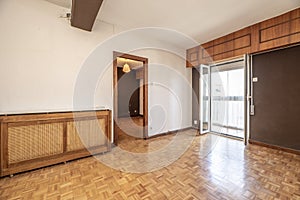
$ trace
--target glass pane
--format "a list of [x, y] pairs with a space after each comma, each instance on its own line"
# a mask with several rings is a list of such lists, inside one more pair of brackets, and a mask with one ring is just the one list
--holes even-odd
[[230, 135], [243, 138], [244, 136], [244, 71], [244, 62], [240, 62], [240, 63], [228, 64], [220, 66], [216, 66], [212, 67], [211, 80], [211, 131]]
[[201, 70], [200, 68], [201, 73], [200, 80], [200, 93], [201, 97], [200, 108], [200, 128], [201, 133], [205, 133], [209, 131], [210, 121], [209, 123], [210, 117], [210, 90], [209, 92], [210, 87], [209, 84], [210, 80], [209, 67], [204, 65], [201, 65]]

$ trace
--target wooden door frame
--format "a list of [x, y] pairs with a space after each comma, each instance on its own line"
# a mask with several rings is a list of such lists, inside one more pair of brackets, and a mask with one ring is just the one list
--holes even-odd
[[143, 62], [143, 114], [143, 137], [144, 139], [148, 138], [148, 58], [138, 56], [125, 53], [117, 52], [118, 51], [113, 51], [113, 96], [114, 100], [112, 101], [114, 102], [113, 109], [114, 107], [113, 116], [113, 120], [114, 138], [114, 142], [113, 142], [116, 146], [118, 143], [118, 137], [116, 129], [116, 124], [118, 117], [118, 90], [117, 83], [118, 85], [117, 68], [117, 57], [122, 58], [134, 60], [138, 61]]

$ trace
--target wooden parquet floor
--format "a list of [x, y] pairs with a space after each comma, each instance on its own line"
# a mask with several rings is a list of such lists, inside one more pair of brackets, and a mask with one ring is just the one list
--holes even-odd
[[[191, 146], [178, 160], [170, 165], [159, 170], [147, 173], [125, 173], [108, 167], [101, 163], [95, 157], [90, 157], [25, 173], [18, 174], [11, 178], [5, 177], [0, 179], [0, 199], [98, 199], [156, 199], [160, 200], [167, 199], [188, 199], [242, 199], [300, 199], [300, 156], [280, 151], [254, 145], [245, 146], [239, 141], [210, 134], [195, 137]], [[152, 151], [167, 143], [175, 136], [169, 135], [147, 140], [124, 137], [119, 140], [121, 146], [129, 151], [140, 152]], [[196, 130], [187, 130], [191, 133]]]
[[[134, 117], [132, 118], [121, 118], [120, 117], [119, 122], [121, 129], [121, 131], [119, 127], [118, 131], [119, 137], [119, 141], [120, 141], [118, 145], [123, 150], [135, 153], [143, 153], [152, 152], [159, 149], [163, 148], [170, 143], [170, 142], [174, 137], [174, 135], [169, 135], [166, 137], [160, 137], [154, 138], [144, 141], [140, 140], [138, 136], [142, 136], [144, 134], [141, 132], [142, 122], [143, 118], [139, 117]], [[126, 134], [123, 132], [131, 132], [131, 134]]]

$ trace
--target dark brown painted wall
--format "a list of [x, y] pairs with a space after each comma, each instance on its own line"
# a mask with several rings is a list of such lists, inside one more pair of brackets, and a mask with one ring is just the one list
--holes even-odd
[[258, 77], [258, 82], [254, 83], [253, 93], [255, 109], [255, 115], [250, 117], [250, 139], [253, 140], [269, 144], [297, 150], [300, 150], [300, 46], [298, 46], [253, 56], [253, 73], [254, 77]]

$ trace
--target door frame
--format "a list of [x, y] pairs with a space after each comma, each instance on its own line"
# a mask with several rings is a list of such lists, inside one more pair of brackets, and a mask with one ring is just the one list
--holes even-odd
[[[199, 83], [199, 111], [200, 109], [199, 116], [199, 126], [200, 130], [199, 131], [200, 135], [210, 132], [211, 124], [211, 71], [210, 73], [211, 66], [209, 65], [201, 64], [199, 70], [199, 75], [200, 73], [199, 80], [200, 78]], [[203, 131], [203, 111], [202, 113], [203, 107], [203, 86], [205, 83], [206, 85], [208, 92], [208, 114], [208, 119], [207, 130]], [[206, 81], [206, 83], [204, 80], [203, 68], [207, 68], [208, 72], [208, 77]]]
[[148, 138], [148, 58], [138, 56], [130, 54], [114, 51], [113, 52], [113, 97], [114, 101], [113, 110], [113, 123], [114, 137], [113, 144], [117, 145], [118, 143], [118, 134], [116, 130], [117, 130], [118, 110], [118, 90], [117, 83], [118, 85], [117, 66], [117, 57], [122, 58], [134, 60], [138, 61], [143, 62], [143, 114], [143, 137], [144, 139]]

